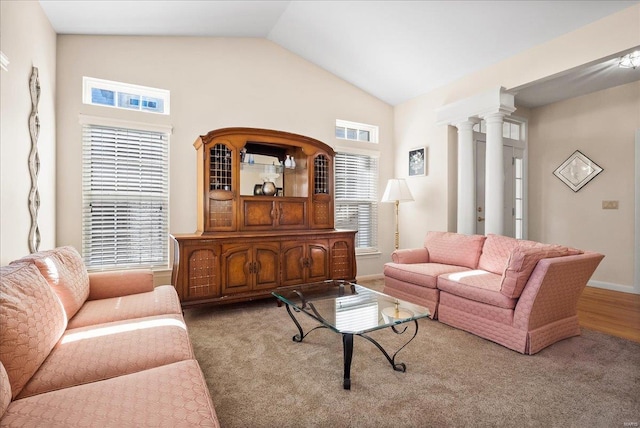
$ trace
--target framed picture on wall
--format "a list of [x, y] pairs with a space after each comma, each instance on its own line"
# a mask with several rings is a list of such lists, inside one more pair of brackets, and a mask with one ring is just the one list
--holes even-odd
[[408, 163], [409, 167], [408, 176], [422, 176], [426, 175], [426, 150], [425, 146], [420, 148], [416, 148], [409, 151], [409, 156]]
[[578, 150], [577, 150], [568, 158], [554, 171], [554, 175], [558, 178], [572, 190], [577, 192], [600, 173], [604, 170], [589, 158]]

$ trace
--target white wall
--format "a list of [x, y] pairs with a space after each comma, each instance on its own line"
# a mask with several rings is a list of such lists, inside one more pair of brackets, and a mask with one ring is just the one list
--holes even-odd
[[[593, 277], [594, 284], [626, 292], [633, 292], [634, 254], [634, 212], [635, 208], [634, 181], [634, 149], [635, 132], [640, 126], [640, 81], [532, 109], [529, 124], [529, 212], [530, 238], [544, 242], [555, 242], [603, 253], [605, 257]], [[603, 168], [602, 172], [579, 191], [575, 193], [551, 173], [575, 150], [579, 150]], [[619, 201], [619, 210], [602, 210], [602, 203], [605, 199]]]
[[41, 126], [38, 144], [40, 163], [38, 186], [41, 202], [38, 217], [41, 239], [40, 250], [56, 246], [56, 189], [55, 185], [56, 161], [55, 155], [56, 147], [56, 119], [55, 104], [56, 86], [56, 35], [37, 1], [1, 1], [0, 6], [0, 49], [9, 59], [8, 71], [0, 71], [0, 264], [4, 265], [29, 253], [28, 239], [31, 222], [28, 201], [31, 184], [28, 162], [31, 145], [28, 121], [31, 110], [29, 83], [32, 67], [38, 67], [41, 92], [38, 108]]
[[[336, 118], [380, 126], [380, 148], [382, 159], [393, 159], [393, 111], [392, 107], [267, 40], [245, 38], [132, 37], [81, 36], [58, 36], [58, 199], [58, 244], [81, 247], [81, 128], [77, 120], [80, 114], [108, 117], [174, 126], [170, 146], [170, 233], [193, 233], [196, 229], [196, 152], [192, 145], [196, 138], [214, 129], [237, 126], [275, 129], [306, 135], [336, 147], [335, 122]], [[82, 76], [94, 77], [171, 90], [171, 116], [165, 116], [86, 105], [82, 104]], [[358, 259], [358, 276], [381, 273], [381, 261], [386, 255]], [[393, 234], [385, 235], [385, 225], [393, 224], [393, 211], [384, 207], [379, 218], [381, 225], [380, 241], [382, 247], [390, 250], [393, 245]], [[393, 169], [392, 162], [381, 162], [380, 186], [382, 190]]]
[[[406, 175], [407, 163], [405, 157], [410, 148], [420, 145], [427, 145], [429, 155], [428, 176], [419, 178], [412, 178], [407, 181], [418, 202], [401, 205], [400, 221], [401, 247], [421, 247], [426, 232], [430, 230], [455, 230], [456, 166], [456, 150], [457, 140], [454, 128], [436, 125], [435, 110], [450, 103], [472, 96], [494, 87], [516, 88], [640, 45], [640, 5], [636, 5], [551, 41], [533, 48], [439, 89], [396, 106], [395, 111], [395, 171], [398, 176]], [[573, 232], [589, 238], [580, 242], [582, 248], [595, 250], [602, 248], [607, 251], [605, 259], [628, 260], [633, 249], [628, 246], [602, 245], [605, 233], [597, 237], [586, 224]], [[608, 265], [604, 262], [593, 277], [602, 283], [611, 283], [619, 281], [624, 287], [632, 270], [629, 265]], [[546, 242], [562, 243], [567, 235], [553, 233], [534, 222], [529, 228], [529, 237], [539, 237]], [[531, 193], [540, 192], [540, 183], [531, 177], [529, 184]], [[537, 159], [529, 160], [529, 169], [546, 168], [546, 165], [536, 165]], [[600, 204], [605, 195], [599, 193], [593, 200]], [[616, 268], [624, 268], [626, 273], [613, 273]], [[607, 192], [606, 199], [618, 197], [611, 192]], [[566, 142], [565, 151], [576, 145]], [[551, 177], [554, 167], [547, 172]], [[624, 125], [633, 126], [636, 121]], [[550, 207], [539, 207], [543, 210]]]

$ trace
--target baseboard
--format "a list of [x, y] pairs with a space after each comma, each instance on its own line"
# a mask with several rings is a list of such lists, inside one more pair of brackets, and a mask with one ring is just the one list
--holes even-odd
[[368, 275], [357, 276], [356, 280], [359, 281], [371, 280], [375, 280], [384, 279], [384, 276], [381, 272], [380, 274], [376, 274]]
[[629, 285], [625, 285], [592, 280], [587, 283], [587, 285], [592, 287], [605, 289], [615, 291], [628, 293], [633, 294], [640, 294], [640, 290], [635, 289], [634, 287]]

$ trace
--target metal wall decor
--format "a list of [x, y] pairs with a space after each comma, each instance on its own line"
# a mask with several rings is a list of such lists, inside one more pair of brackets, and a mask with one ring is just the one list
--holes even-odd
[[40, 121], [38, 113], [38, 105], [41, 91], [38, 71], [38, 67], [32, 67], [32, 72], [30, 77], [29, 84], [32, 108], [29, 118], [29, 129], [31, 140], [31, 150], [29, 155], [28, 162], [31, 179], [31, 189], [29, 193], [29, 209], [31, 217], [31, 225], [29, 233], [29, 249], [31, 253], [38, 251], [41, 240], [39, 228], [37, 221], [38, 212], [40, 205], [40, 199], [37, 183], [40, 166], [40, 162], [37, 148], [37, 144], [40, 130]]
[[603, 170], [602, 168], [578, 150], [577, 150], [554, 171], [554, 175], [560, 179], [564, 183], [575, 192], [579, 191], [583, 187]]

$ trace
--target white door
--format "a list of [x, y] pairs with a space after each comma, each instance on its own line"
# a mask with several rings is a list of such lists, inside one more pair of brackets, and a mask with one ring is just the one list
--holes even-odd
[[[520, 239], [524, 238], [524, 224], [525, 220], [524, 191], [525, 186], [524, 177], [524, 165], [523, 161], [524, 149], [507, 145], [503, 146], [504, 159], [503, 164], [505, 181], [504, 186], [504, 235]], [[484, 236], [485, 230], [484, 224], [485, 218], [484, 214], [485, 208], [485, 164], [486, 142], [478, 137], [475, 141], [476, 151], [476, 215], [476, 233]]]

